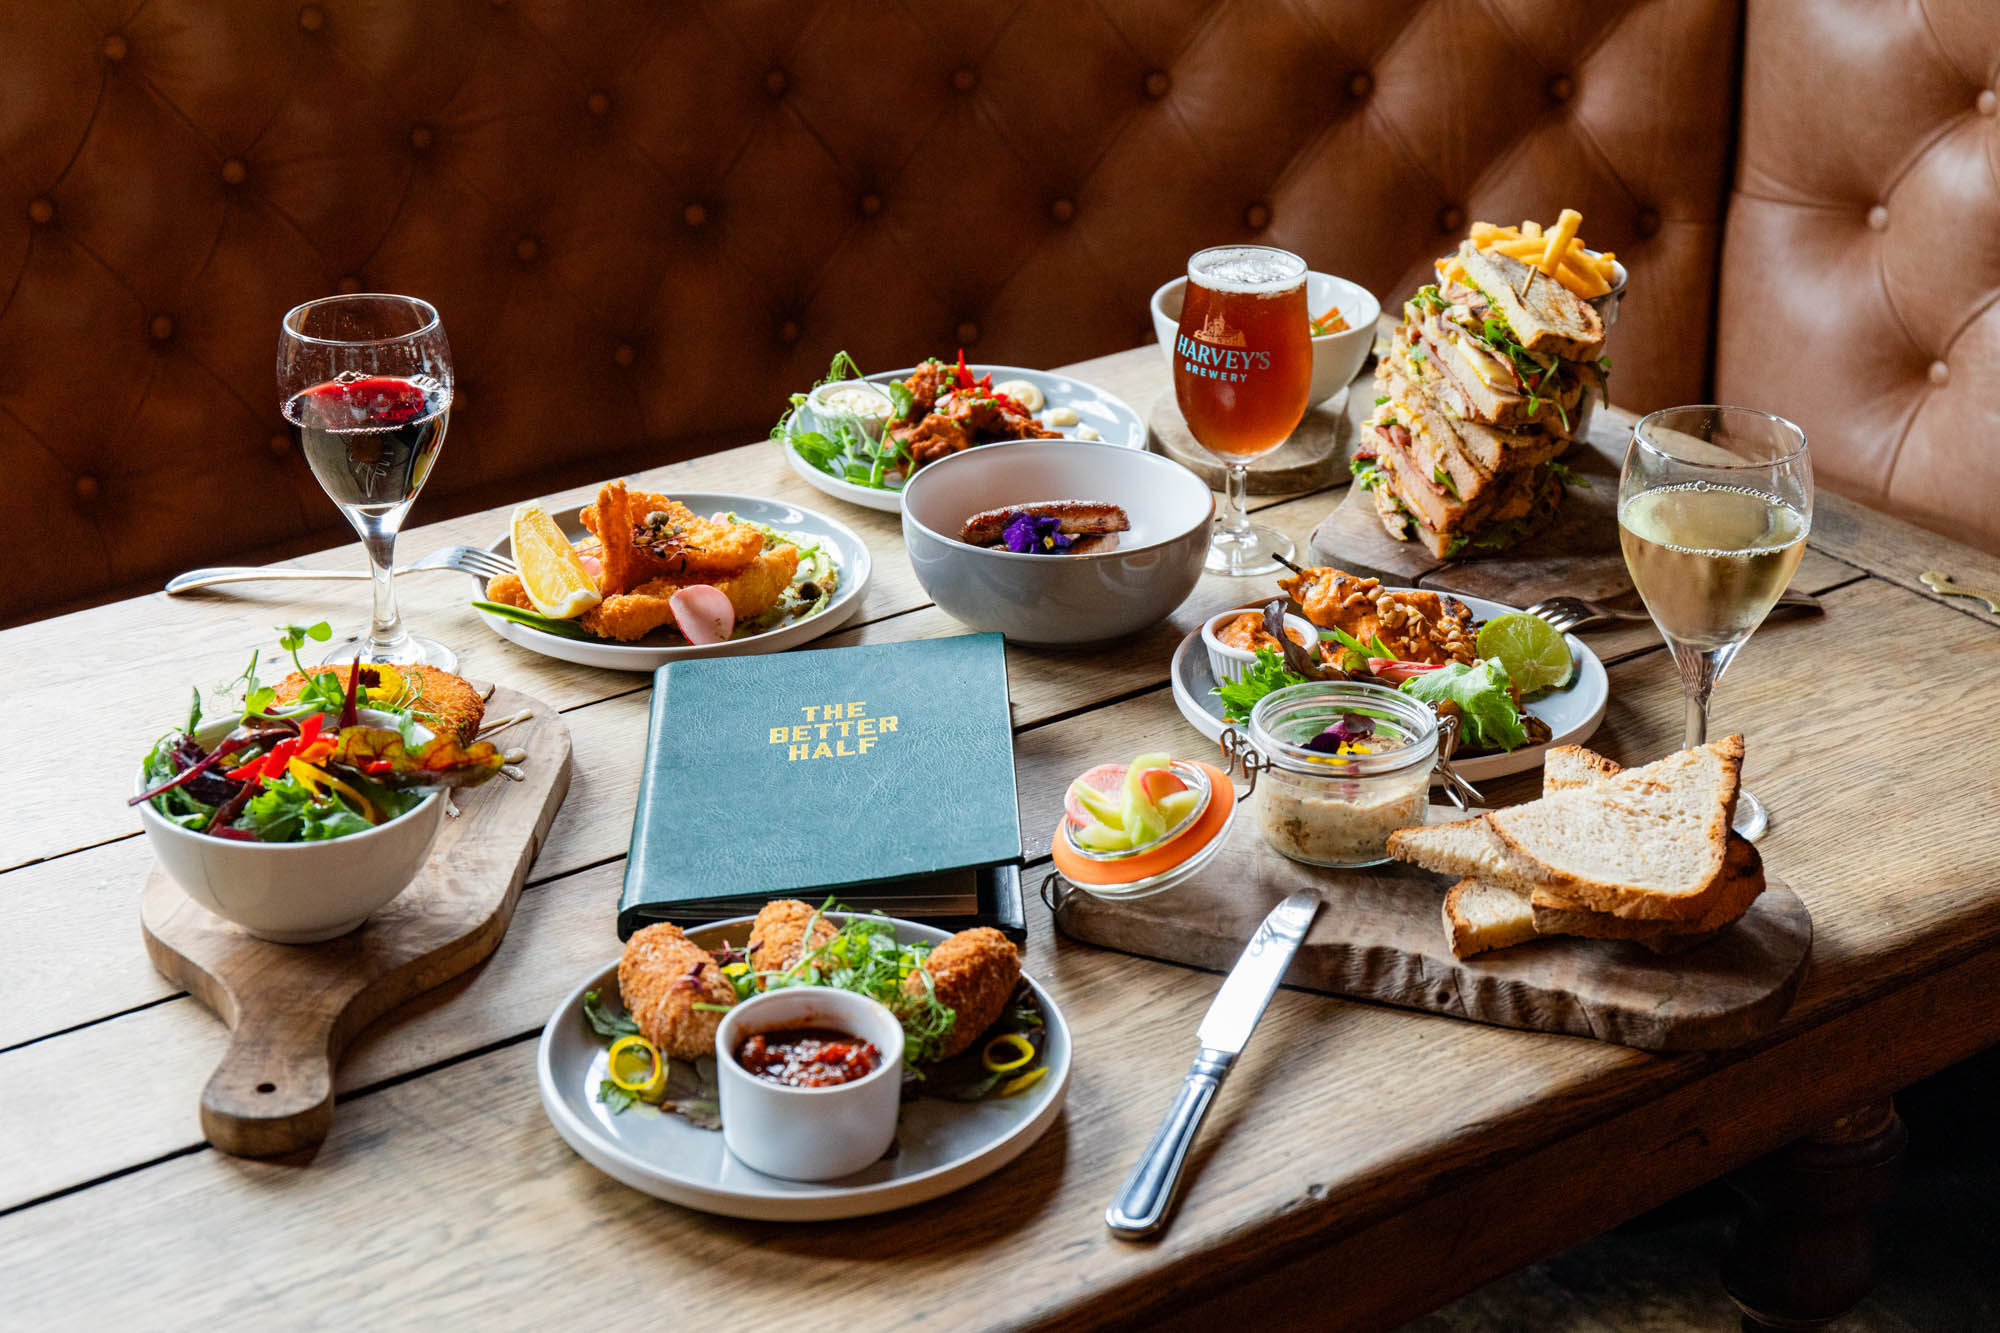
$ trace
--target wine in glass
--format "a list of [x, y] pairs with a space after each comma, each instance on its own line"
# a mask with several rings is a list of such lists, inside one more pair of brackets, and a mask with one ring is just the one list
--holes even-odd
[[1224, 504], [1217, 521], [1205, 567], [1211, 572], [1239, 577], [1269, 573], [1293, 553], [1293, 543], [1276, 529], [1250, 523], [1244, 501], [1249, 461], [1280, 446], [1298, 425], [1308, 404], [1313, 359], [1305, 285], [1306, 263], [1290, 252], [1262, 246], [1230, 246], [1205, 249], [1189, 259], [1186, 290], [1172, 359], [1177, 403], [1191, 435], [1202, 448], [1226, 466]]
[[392, 663], [432, 665], [448, 672], [456, 666], [456, 654], [438, 642], [410, 635], [399, 621], [393, 585], [394, 547], [401, 525], [429, 474], [445, 436], [453, 396], [449, 345], [434, 307], [420, 299], [398, 295], [358, 294], [329, 297], [299, 305], [284, 316], [276, 366], [282, 410], [295, 442], [323, 488], [346, 515], [365, 546], [373, 575], [373, 617], [370, 629], [332, 647], [325, 660]]
[[[1622, 469], [1618, 509], [1621, 546], [1634, 584], [1672, 653], [1682, 679], [1686, 708], [1686, 747], [1705, 743], [1711, 691], [1737, 652], [1783, 593], [1801, 560], [1811, 523], [1813, 491], [1806, 438], [1800, 428], [1784, 418], [1744, 408], [1692, 405], [1655, 412], [1638, 421]], [[1769, 822], [1766, 808], [1749, 791], [1739, 789], [1734, 824], [1737, 832], [1754, 841]]]

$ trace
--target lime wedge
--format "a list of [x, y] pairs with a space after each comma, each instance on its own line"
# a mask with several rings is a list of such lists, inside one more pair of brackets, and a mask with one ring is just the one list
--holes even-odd
[[1564, 636], [1539, 617], [1520, 612], [1510, 612], [1496, 616], [1484, 624], [1477, 637], [1478, 656], [1499, 662], [1516, 688], [1525, 696], [1563, 685], [1570, 679], [1573, 669], [1571, 653]]

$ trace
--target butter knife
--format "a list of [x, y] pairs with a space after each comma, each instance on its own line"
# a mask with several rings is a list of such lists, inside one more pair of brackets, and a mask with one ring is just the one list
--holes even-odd
[[1139, 1240], [1163, 1230], [1173, 1205], [1188, 1152], [1219, 1087], [1248, 1040], [1322, 903], [1316, 892], [1302, 890], [1287, 897], [1268, 914], [1225, 979], [1196, 1033], [1201, 1047], [1159, 1130], [1124, 1182], [1104, 1216], [1107, 1226], [1120, 1237]]

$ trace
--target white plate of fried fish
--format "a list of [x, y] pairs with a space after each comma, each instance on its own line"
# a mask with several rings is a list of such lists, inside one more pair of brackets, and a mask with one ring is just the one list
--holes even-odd
[[[664, 520], [662, 500], [706, 534], [744, 538], [746, 526], [763, 530], [765, 538], [727, 546], [709, 565], [676, 552], [677, 564], [670, 569], [641, 544], [631, 554], [640, 566], [627, 580], [658, 570], [661, 576], [612, 595], [558, 634], [475, 607], [477, 613], [501, 638], [550, 657], [605, 669], [650, 672], [672, 660], [781, 651], [830, 633], [845, 624], [858, 610], [873, 567], [867, 545], [851, 528], [819, 512], [778, 501], [732, 493], [680, 492], [668, 497], [633, 491], [629, 495], [637, 544], [647, 520]], [[738, 618], [732, 637], [716, 643], [694, 644], [677, 629], [666, 594], [694, 581], [721, 588], [735, 606]], [[602, 489], [594, 505], [550, 514], [601, 581], [609, 580], [612, 567], [586, 518], [615, 493], [612, 484]], [[486, 598], [512, 602], [530, 613], [516, 577], [490, 583]], [[489, 549], [511, 559], [511, 542], [503, 535]]]

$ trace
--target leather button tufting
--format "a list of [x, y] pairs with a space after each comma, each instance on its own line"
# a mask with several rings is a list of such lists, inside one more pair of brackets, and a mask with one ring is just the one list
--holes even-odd
[[763, 78], [763, 86], [767, 94], [774, 98], [780, 97], [787, 91], [789, 84], [788, 76], [782, 69], [772, 68], [766, 72]]
[[1867, 225], [1872, 229], [1878, 231], [1884, 231], [1888, 224], [1888, 211], [1884, 205], [1878, 204], [1871, 208], [1866, 216]]
[[267, 450], [273, 458], [283, 459], [288, 456], [291, 450], [291, 443], [287, 435], [280, 433], [274, 433], [267, 440]]
[[433, 144], [434, 134], [430, 127], [423, 125], [416, 125], [410, 132], [409, 141], [413, 149], [420, 152], [427, 150]]
[[1464, 209], [1455, 205], [1447, 205], [1439, 210], [1436, 219], [1439, 230], [1444, 233], [1455, 233], [1463, 229], [1465, 222]]
[[612, 103], [608, 94], [602, 91], [592, 91], [586, 98], [585, 107], [591, 115], [600, 117], [606, 115], [611, 108]]
[[1979, 114], [1990, 117], [2000, 113], [2000, 95], [1996, 95], [1995, 90], [1987, 89], [1980, 93], [1975, 104]]
[[1051, 203], [1048, 209], [1050, 218], [1057, 223], [1067, 223], [1072, 220], [1075, 214], [1075, 206], [1072, 200], [1065, 198], [1058, 198]]
[[978, 77], [976, 70], [969, 66], [961, 66], [954, 71], [951, 76], [952, 86], [961, 93], [971, 92], [977, 85]]
[[1373, 79], [1371, 74], [1366, 71], [1356, 71], [1347, 79], [1347, 88], [1351, 97], [1358, 99], [1368, 96], [1373, 88]]
[[616, 365], [623, 367], [630, 367], [636, 359], [635, 349], [630, 344], [620, 343], [613, 352], [613, 359]]
[[165, 342], [172, 338], [174, 331], [174, 320], [166, 314], [157, 314], [150, 319], [148, 327], [149, 335], [154, 342]]
[[1269, 225], [1272, 215], [1270, 207], [1263, 202], [1254, 202], [1244, 208], [1243, 219], [1245, 226], [1252, 230], [1261, 230]]
[[1949, 368], [1943, 360], [1936, 360], [1930, 366], [1928, 372], [1929, 381], [1934, 387], [1943, 388], [1948, 384], [1950, 375]]
[[1547, 92], [1551, 99], [1558, 102], [1567, 102], [1574, 95], [1574, 82], [1568, 75], [1556, 75], [1549, 80], [1546, 86]]
[[336, 284], [336, 291], [341, 294], [355, 294], [360, 292], [362, 287], [361, 280], [358, 275], [349, 274], [341, 277]]
[[106, 36], [102, 44], [102, 53], [106, 59], [115, 62], [124, 60], [129, 52], [129, 41], [123, 34], [113, 33]]
[[1156, 100], [1165, 96], [1170, 87], [1170, 79], [1168, 74], [1161, 70], [1153, 70], [1146, 74], [1143, 81], [1143, 89], [1146, 96]]
[[53, 221], [54, 213], [54, 206], [51, 200], [44, 196], [38, 196], [30, 201], [27, 208], [27, 216], [32, 223], [39, 225], [46, 225]]
[[318, 5], [308, 4], [299, 9], [297, 17], [298, 24], [302, 30], [310, 32], [320, 31], [325, 21], [325, 13]]
[[97, 478], [88, 474], [78, 476], [74, 483], [74, 492], [78, 499], [87, 502], [96, 500], [101, 492], [101, 485]]
[[224, 182], [232, 186], [242, 184], [247, 177], [247, 166], [241, 158], [231, 157], [224, 160], [221, 167], [221, 176]]
[[702, 227], [706, 222], [708, 217], [706, 208], [698, 203], [690, 203], [683, 209], [683, 216], [685, 224], [692, 228]]
[[531, 262], [539, 257], [539, 242], [535, 237], [523, 235], [516, 243], [515, 252], [517, 259], [524, 263]]
[[1659, 212], [1651, 207], [1640, 210], [1634, 222], [1634, 230], [1640, 237], [1649, 238], [1657, 234], [1661, 227], [1662, 219]]
[[797, 321], [788, 319], [781, 324], [776, 332], [780, 341], [789, 344], [798, 342], [802, 335], [802, 329]]
[[979, 339], [980, 331], [979, 326], [971, 321], [961, 321], [957, 326], [955, 331], [958, 344], [962, 347], [976, 344]]
[[872, 191], [861, 196], [857, 203], [858, 211], [865, 217], [875, 217], [880, 213], [883, 207], [883, 201], [880, 195]]

